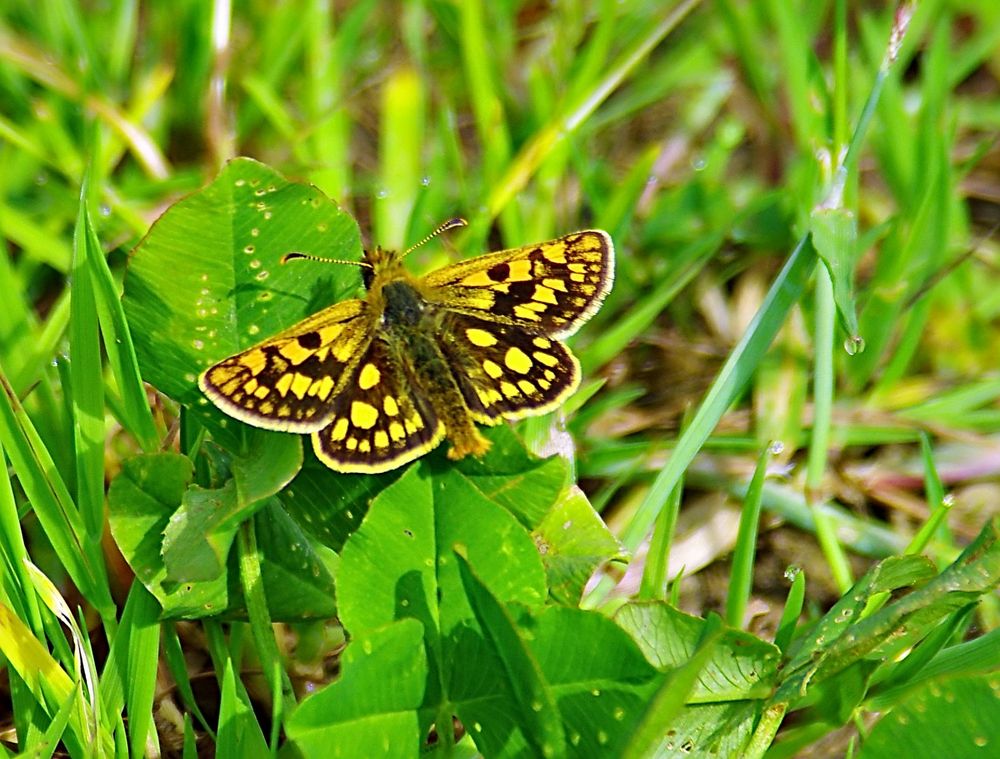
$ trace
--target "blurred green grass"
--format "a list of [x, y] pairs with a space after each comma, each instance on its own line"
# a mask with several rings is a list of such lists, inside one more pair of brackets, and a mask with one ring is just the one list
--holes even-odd
[[[580, 478], [630, 549], [640, 546], [683, 475], [693, 522], [706, 499], [741, 499], [761, 451], [774, 439], [784, 444], [771, 463], [790, 467], [786, 483], [761, 489], [762, 507], [824, 558], [814, 562], [810, 550], [776, 554], [777, 562], [808, 564], [816, 604], [829, 603], [869, 559], [902, 549], [948, 496], [954, 504], [926, 549], [940, 562], [950, 558], [996, 509], [1000, 472], [1000, 256], [997, 245], [1000, 7], [988, 0], [920, 3], [846, 179], [841, 204], [859, 226], [851, 262], [863, 353], [848, 355], [832, 299], [837, 285], [803, 263], [795, 296], [746, 355], [732, 352], [829, 189], [883, 60], [893, 10], [879, 3], [678, 3], [673, 12], [650, 2], [484, 3], [244, 3], [226, 15], [227, 4], [9, 0], [0, 11], [0, 259], [0, 368], [5, 379], [0, 438], [16, 477], [3, 521], [4, 553], [16, 577], [23, 554], [90, 603], [110, 640], [117, 627], [116, 603], [129, 579], [102, 542], [104, 485], [131, 454], [169, 444], [179, 410], [158, 398], [150, 414], [115, 301], [129, 252], [167, 205], [204, 184], [230, 156], [247, 154], [315, 184], [358, 218], [371, 243], [405, 247], [451, 216], [467, 215], [472, 225], [453, 242], [465, 256], [597, 225], [612, 232], [618, 251], [617, 282], [606, 305], [573, 342], [594, 392], [571, 419]], [[23, 578], [5, 590], [38, 636], [45, 625]], [[707, 417], [690, 415], [720, 375], [735, 382]], [[737, 539], [685, 559], [687, 574], [726, 556]], [[677, 590], [698, 611], [725, 608], [725, 595]], [[417, 268], [437, 266], [456, 253], [424, 249], [413, 255]], [[984, 630], [997, 625], [997, 604], [986, 602], [979, 614]], [[662, 565], [645, 585], [658, 587], [677, 572]], [[602, 604], [610, 579], [589, 600]], [[735, 354], [734, 374], [719, 373]]]

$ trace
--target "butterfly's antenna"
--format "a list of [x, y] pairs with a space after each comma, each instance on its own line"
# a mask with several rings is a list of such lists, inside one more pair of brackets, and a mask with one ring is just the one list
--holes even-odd
[[467, 226], [468, 222], [464, 219], [456, 217], [448, 220], [441, 224], [423, 239], [405, 249], [402, 256], [405, 256], [417, 248], [425, 244], [437, 236], [452, 229]]
[[364, 268], [372, 268], [371, 264], [365, 261], [355, 261], [331, 258], [324, 257], [298, 252], [290, 252], [282, 256], [280, 262], [283, 264], [293, 260], [308, 260], [326, 263], [341, 264], [357, 266]]

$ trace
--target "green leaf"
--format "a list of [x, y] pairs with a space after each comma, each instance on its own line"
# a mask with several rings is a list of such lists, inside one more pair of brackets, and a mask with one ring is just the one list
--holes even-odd
[[[720, 632], [721, 619], [715, 616], [704, 625], [701, 638], [687, 661], [674, 669], [660, 684], [658, 689], [648, 701], [638, 725], [632, 730], [621, 756], [625, 759], [643, 759], [649, 755], [683, 757], [693, 755], [739, 755], [741, 751], [723, 752], [719, 750], [732, 744], [730, 735], [696, 736], [697, 729], [707, 727], [703, 723], [695, 722], [679, 733], [677, 725], [683, 716], [694, 716], [684, 704], [709, 660], [715, 654]], [[746, 709], [739, 705], [720, 716], [729, 717]]]
[[262, 730], [257, 720], [244, 687], [238, 680], [233, 670], [233, 663], [231, 659], [226, 659], [222, 682], [219, 710], [219, 723], [216, 742], [218, 759], [263, 759], [270, 756]]
[[424, 698], [428, 669], [423, 643], [423, 628], [415, 619], [405, 619], [379, 629], [366, 632], [354, 638], [344, 651], [341, 661], [341, 675], [337, 681], [302, 701], [286, 725], [288, 740], [306, 756], [389, 757], [417, 757], [420, 752], [421, 735], [417, 712]]
[[857, 253], [857, 223], [853, 212], [843, 208], [827, 208], [819, 207], [812, 212], [810, 222], [813, 244], [819, 257], [829, 271], [833, 285], [834, 299], [842, 326], [849, 337], [859, 336], [859, 331], [853, 285]]
[[858, 755], [859, 759], [875, 759], [903, 756], [994, 757], [1000, 742], [1000, 707], [996, 695], [1000, 688], [1000, 674], [992, 672], [973, 676], [937, 678], [926, 682], [911, 692], [905, 701], [887, 714], [874, 726]]
[[320, 462], [310, 450], [305, 456], [303, 465], [292, 482], [276, 496], [289, 515], [315, 538], [333, 550], [339, 552], [347, 540], [359, 526], [367, 511], [369, 503], [381, 492], [398, 479], [405, 469], [401, 469], [378, 475], [339, 475]]
[[447, 469], [459, 471], [486, 497], [503, 506], [520, 520], [529, 529], [535, 528], [548, 513], [569, 482], [570, 476], [568, 464], [562, 457], [556, 456], [540, 459], [530, 454], [508, 424], [486, 431], [492, 444], [489, 454], [481, 460], [470, 457], [448, 465]]
[[402, 618], [414, 617], [423, 623], [432, 675], [423, 709], [428, 724], [434, 720], [439, 730], [450, 729], [451, 716], [458, 713], [481, 749], [504, 747], [507, 738], [519, 725], [511, 721], [512, 695], [498, 655], [479, 629], [461, 579], [453, 551], [455, 547], [476, 564], [481, 579], [502, 604], [514, 601], [536, 608], [545, 598], [544, 569], [531, 535], [508, 510], [483, 496], [465, 476], [453, 470], [434, 476], [431, 462], [410, 467], [398, 480], [375, 497], [361, 525], [344, 545], [337, 577], [339, 616], [354, 637]]
[[545, 598], [544, 569], [531, 536], [510, 513], [478, 492], [463, 476], [453, 472], [436, 477], [429, 476], [427, 464], [409, 468], [403, 476], [374, 499], [360, 528], [349, 538], [342, 551], [337, 583], [341, 622], [354, 635], [411, 615], [445, 635], [471, 616], [452, 553], [456, 545], [476, 564], [482, 579], [501, 600], [537, 605]]
[[110, 527], [116, 542], [136, 576], [158, 600], [163, 607], [165, 616], [202, 616], [220, 612], [228, 606], [228, 596], [224, 575], [209, 582], [194, 582], [177, 585], [169, 583], [161, 552], [161, 538], [173, 513], [178, 509], [193, 475], [193, 467], [189, 459], [178, 454], [160, 453], [140, 456], [125, 461], [121, 472], [111, 483], [108, 494]]
[[244, 511], [239, 508], [234, 482], [230, 481], [220, 489], [208, 490], [192, 484], [184, 491], [180, 506], [171, 516], [163, 535], [162, 554], [168, 580], [174, 582], [209, 581], [222, 576], [233, 539]]
[[[981, 595], [993, 592], [1000, 581], [1000, 519], [994, 518], [952, 564], [935, 577], [933, 565], [926, 558], [913, 556], [894, 557], [879, 563], [863, 577], [798, 645], [795, 655], [783, 670], [783, 680], [775, 697], [775, 702], [793, 701], [806, 695], [808, 688], [847, 669], [862, 658], [877, 662], [892, 661], [901, 653], [929, 635], [944, 617], [974, 601]], [[911, 585], [921, 583], [913, 591], [859, 621], [858, 614], [872, 595]]]
[[[140, 456], [127, 461], [109, 489], [111, 532], [137, 577], [162, 604], [164, 617], [199, 617], [243, 610], [243, 601], [229, 549], [235, 529], [247, 514], [237, 506], [233, 484], [217, 490], [205, 490], [191, 483], [193, 468], [188, 458], [175, 454], [163, 453]], [[264, 587], [273, 620], [294, 620], [335, 615], [333, 578], [329, 567], [333, 560], [326, 550], [309, 539], [273, 498], [259, 503], [255, 514], [258, 542], [261, 551]]]
[[303, 459], [301, 437], [296, 435], [268, 435], [263, 434], [250, 437], [250, 445], [246, 455], [233, 458], [231, 466], [240, 505], [249, 506], [281, 491], [296, 475], [301, 467]]
[[624, 630], [601, 613], [576, 609], [549, 607], [535, 615], [526, 615], [518, 620], [521, 633], [556, 698], [568, 742], [569, 755], [596, 756], [614, 754], [613, 747], [624, 743], [644, 713], [646, 703], [663, 679]]
[[358, 290], [359, 270], [352, 266], [313, 267], [305, 263], [280, 265], [282, 255], [294, 251], [358, 261], [362, 250], [356, 222], [313, 186], [291, 182], [267, 166], [242, 157], [228, 163], [213, 183], [175, 204], [163, 214], [133, 253], [125, 283], [124, 308], [132, 328], [137, 355], [146, 380], [170, 397], [198, 411], [217, 439], [233, 450], [240, 450], [242, 432], [225, 434], [235, 424], [209, 404], [196, 385], [198, 372]]
[[[759, 699], [770, 694], [781, 656], [776, 647], [749, 634], [735, 629], [725, 629], [720, 636], [712, 656], [707, 662], [691, 693], [689, 702], [698, 703]], [[662, 669], [681, 667], [692, 657], [702, 637], [707, 623], [703, 619], [686, 614], [665, 603], [657, 601], [626, 604], [615, 613], [615, 621], [630, 634], [650, 662]]]
[[65, 482], [49, 451], [8, 381], [0, 369], [0, 449], [6, 453], [37, 518], [60, 561], [75, 584], [106, 621], [115, 617], [115, 607], [107, 583], [106, 571], [97, 543], [88, 540], [82, 520]]
[[[104, 508], [104, 439], [105, 435], [103, 371], [95, 291], [90, 260], [101, 253], [86, 205], [87, 193], [85, 182], [81, 195], [75, 231], [71, 291], [70, 345], [71, 355], [70, 375], [72, 386], [71, 399], [76, 471], [76, 500], [87, 535], [91, 540], [97, 540], [103, 528]], [[92, 245], [97, 251], [87, 252]]]
[[473, 572], [466, 558], [458, 554], [457, 559], [461, 579], [470, 604], [485, 638], [499, 658], [506, 686], [512, 695], [510, 706], [517, 710], [518, 723], [534, 755], [546, 757], [564, 756], [566, 750], [564, 734], [554, 692], [543, 676], [538, 661], [522, 639], [509, 612]]
[[535, 534], [546, 570], [550, 594], [557, 602], [569, 605], [578, 604], [586, 583], [599, 565], [609, 560], [625, 558], [625, 552], [592, 506], [584, 493], [575, 485], [569, 488], [541, 522]]
[[[336, 615], [335, 590], [332, 568], [337, 558], [330, 551], [310, 540], [299, 525], [289, 517], [274, 499], [270, 499], [264, 508], [255, 513], [257, 544], [262, 556], [261, 568], [270, 617], [274, 620], [328, 619]], [[230, 573], [236, 570], [230, 564]]]
[[[510, 427], [505, 425], [481, 430], [493, 445], [482, 461], [469, 458], [456, 462], [447, 459], [446, 451], [439, 448], [423, 458], [435, 476], [460, 476], [483, 497], [502, 506], [513, 514], [528, 529], [534, 528], [546, 515], [563, 492], [568, 475], [566, 464], [557, 457], [543, 460], [530, 455]], [[337, 552], [361, 523], [372, 500], [408, 470], [401, 469], [377, 475], [342, 476], [334, 472], [317, 460], [310, 450], [298, 475], [278, 496], [288, 513], [315, 537]]]

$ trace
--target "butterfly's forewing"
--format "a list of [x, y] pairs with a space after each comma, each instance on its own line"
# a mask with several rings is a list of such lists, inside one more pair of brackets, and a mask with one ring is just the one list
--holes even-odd
[[427, 399], [414, 392], [410, 377], [385, 340], [380, 337], [371, 341], [364, 355], [351, 372], [349, 378], [331, 400], [329, 423], [313, 435], [314, 448], [318, 458], [336, 471], [372, 473], [388, 471], [414, 459], [438, 445], [446, 432]]
[[576, 359], [565, 345], [557, 340], [517, 327], [452, 312], [445, 317], [440, 342], [467, 405], [476, 422], [494, 424], [501, 419], [511, 420], [546, 413], [555, 408], [574, 392], [579, 383], [579, 366]]
[[430, 273], [421, 280], [426, 298], [436, 305], [493, 321], [522, 327], [532, 332], [552, 337], [564, 337], [570, 335], [597, 310], [613, 283], [614, 253], [612, 241], [607, 233], [599, 230], [584, 230], [543, 243], [488, 254], [452, 265]]
[[249, 424], [266, 429], [297, 432], [313, 432], [327, 426], [332, 414], [331, 399], [339, 394], [375, 332], [373, 311], [366, 301], [354, 299], [342, 302], [323, 310], [288, 329], [242, 352], [229, 357], [205, 370], [199, 378], [199, 386], [212, 402], [226, 413]]

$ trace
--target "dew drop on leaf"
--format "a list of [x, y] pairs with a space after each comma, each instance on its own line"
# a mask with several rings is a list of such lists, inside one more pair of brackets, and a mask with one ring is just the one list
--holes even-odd
[[865, 340], [860, 336], [853, 336], [844, 341], [844, 348], [848, 355], [856, 355], [864, 351], [865, 347]]

